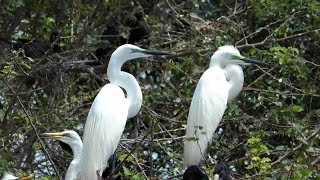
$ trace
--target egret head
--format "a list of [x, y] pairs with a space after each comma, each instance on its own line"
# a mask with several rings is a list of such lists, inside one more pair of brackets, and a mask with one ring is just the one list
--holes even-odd
[[169, 55], [169, 53], [155, 50], [149, 50], [143, 49], [137, 46], [130, 44], [124, 44], [116, 49], [113, 53], [112, 56], [116, 56], [117, 59], [122, 59], [126, 61], [129, 60], [143, 57], [147, 57], [155, 55]]
[[81, 142], [81, 138], [79, 136], [75, 131], [71, 130], [66, 130], [66, 131], [54, 133], [43, 133], [39, 135], [41, 138], [56, 139], [70, 145], [71, 144], [79, 142]]
[[225, 45], [227, 46], [223, 46], [219, 47], [217, 51], [213, 54], [211, 58], [210, 67], [217, 65], [224, 67], [229, 64], [234, 64], [245, 65], [252, 64], [252, 63], [261, 65], [265, 65], [268, 64], [257, 60], [256, 60], [242, 56], [236, 47], [229, 45]]

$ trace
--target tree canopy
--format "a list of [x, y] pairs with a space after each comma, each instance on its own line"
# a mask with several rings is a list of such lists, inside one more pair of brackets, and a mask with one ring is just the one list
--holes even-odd
[[57, 141], [39, 139], [39, 133], [48, 132], [58, 132], [68, 129], [77, 131], [82, 138], [84, 125], [91, 105], [100, 88], [108, 82], [106, 71], [111, 53], [122, 43], [132, 43], [144, 48], [172, 52], [171, 56], [134, 60], [126, 63], [122, 69], [134, 75], [141, 87], [143, 95], [143, 105], [137, 117], [128, 120], [116, 152], [121, 163], [116, 165], [116, 174], [123, 178], [134, 179], [181, 179], [184, 170], [182, 153], [186, 122], [190, 104], [195, 87], [202, 73], [208, 68], [210, 58], [220, 45], [235, 45], [243, 55], [269, 63], [268, 67], [248, 66], [243, 67], [245, 78], [244, 88], [237, 98], [229, 104], [202, 165], [206, 172], [212, 177], [214, 167], [221, 162], [226, 162], [232, 171], [232, 176], [237, 179], [320, 179], [319, 167], [320, 163], [320, 39], [320, 2], [316, 0], [287, 0], [193, 1], [169, 0], [163, 1], [129, 0], [81, 1], [29, 0], [2, 0], [0, 4], [0, 91], [0, 175], [7, 172], [23, 175], [33, 174], [36, 179], [62, 179], [72, 158], [72, 154], [62, 150]]

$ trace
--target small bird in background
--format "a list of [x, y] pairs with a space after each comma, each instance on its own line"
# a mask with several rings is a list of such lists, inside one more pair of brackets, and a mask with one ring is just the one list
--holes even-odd
[[60, 33], [57, 31], [53, 31], [50, 36], [48, 41], [44, 42], [41, 42], [37, 40], [34, 40], [19, 38], [15, 41], [12, 42], [12, 46], [14, 50], [18, 51], [19, 49], [23, 49], [24, 51], [25, 56], [33, 58], [42, 58], [45, 54], [49, 54], [48, 55], [56, 52], [60, 52], [61, 50], [58, 44], [58, 42], [60, 38]]
[[189, 167], [188, 167], [184, 173], [183, 176], [182, 180], [209, 180], [209, 176], [201, 170], [198, 166], [194, 165], [193, 165]]

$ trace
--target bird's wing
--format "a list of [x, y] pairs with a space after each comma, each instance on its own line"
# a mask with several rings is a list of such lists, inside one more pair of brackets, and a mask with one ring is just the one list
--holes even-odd
[[78, 179], [88, 180], [89, 179], [96, 179], [96, 171], [100, 169], [100, 176], [106, 166], [109, 158], [114, 152], [116, 149], [125, 126], [127, 120], [128, 110], [128, 103], [126, 99], [122, 90], [118, 86], [111, 84], [106, 84], [100, 91], [96, 97], [91, 107], [86, 123], [84, 132], [83, 143], [83, 149], [81, 161], [81, 167]]
[[184, 162], [186, 166], [194, 165], [198, 165], [206, 152], [208, 146], [211, 142], [213, 134], [222, 118], [223, 115], [226, 108], [228, 96], [228, 85], [222, 70], [212, 67], [205, 72], [200, 79], [196, 88], [191, 104], [188, 117], [186, 132], [186, 138], [184, 142]]

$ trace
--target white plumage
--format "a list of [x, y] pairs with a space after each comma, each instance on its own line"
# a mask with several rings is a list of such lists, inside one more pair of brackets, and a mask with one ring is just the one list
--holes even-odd
[[63, 142], [67, 144], [71, 147], [73, 155], [73, 159], [70, 164], [68, 168], [67, 172], [65, 176], [65, 180], [75, 180], [79, 172], [80, 168], [80, 160], [82, 152], [83, 146], [81, 139], [77, 132], [76, 132], [72, 130], [68, 130], [66, 131], [54, 133], [43, 133], [39, 135], [40, 137], [45, 138], [56, 139]]
[[92, 104], [86, 123], [83, 144], [91, 144], [83, 147], [83, 153], [81, 161], [83, 162], [81, 165], [82, 169], [80, 172], [79, 177], [82, 179], [95, 179], [92, 177], [96, 177], [96, 171], [99, 170], [101, 175], [102, 171], [106, 168], [108, 160], [115, 150], [119, 142], [121, 136], [124, 130], [128, 114], [128, 103], [121, 88], [113, 84], [107, 84], [102, 88]]
[[[126, 61], [141, 57], [148, 57], [154, 55], [168, 55], [168, 53], [157, 51], [145, 50], [133, 45], [126, 44], [117, 48], [112, 55], [108, 66], [107, 73], [110, 83], [104, 86], [97, 95], [92, 105], [88, 115], [84, 131], [83, 142], [83, 149], [80, 166], [80, 172], [77, 179], [86, 180], [97, 179], [96, 171], [99, 171], [100, 177], [107, 164], [108, 160], [116, 149], [125, 126], [127, 119], [136, 116], [141, 107], [142, 101], [142, 93], [139, 84], [131, 74], [121, 71], [121, 67]], [[122, 88], [126, 91], [126, 97], [123, 91]]]
[[232, 46], [222, 46], [215, 52], [211, 58], [209, 69], [206, 70], [201, 77], [196, 87], [192, 100], [187, 121], [186, 136], [184, 143], [184, 162], [186, 166], [194, 165], [198, 165], [205, 154], [209, 145], [211, 144], [213, 134], [218, 126], [222, 118], [228, 102], [236, 98], [242, 89], [243, 83], [244, 81], [242, 68], [237, 64], [248, 64], [252, 63], [261, 64], [265, 64], [265, 63], [241, 56], [238, 50]]

